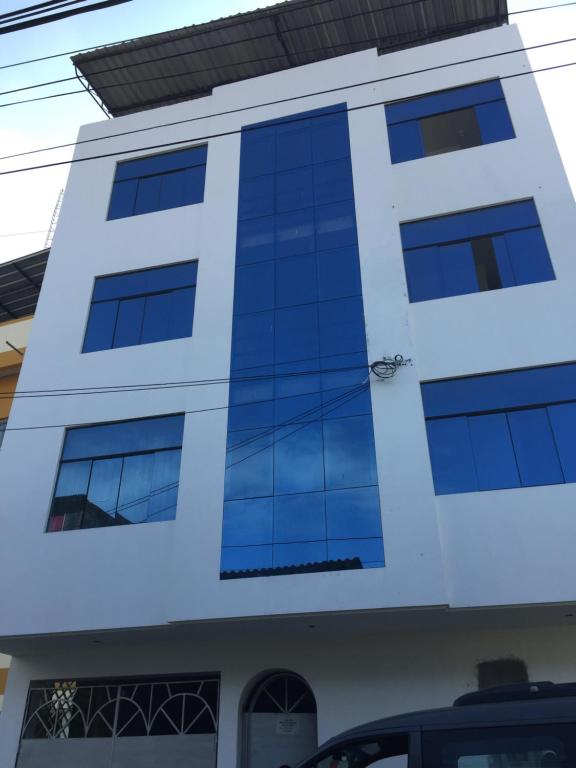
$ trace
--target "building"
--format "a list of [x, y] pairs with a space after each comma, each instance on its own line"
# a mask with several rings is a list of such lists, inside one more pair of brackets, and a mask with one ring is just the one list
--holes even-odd
[[[0, 766], [259, 766], [289, 764], [343, 728], [380, 716], [449, 703], [458, 695], [498, 680], [576, 679], [575, 515], [575, 419], [573, 199], [517, 29], [507, 23], [506, 3], [432, 1], [428, 11], [338, 0], [334, 6], [319, 1], [291, 3], [86, 54], [74, 61], [115, 119], [82, 127], [75, 157], [71, 172], [19, 387], [52, 396], [15, 401], [0, 463], [2, 498], [0, 550], [0, 649], [14, 655], [0, 727]], [[182, 55], [187, 74], [174, 81]]]
[[[33, 315], [35, 310], [48, 256], [48, 250], [44, 250], [0, 265], [0, 450], [2, 444], [25, 350], [27, 346]], [[0, 653], [0, 709], [1, 709], [10, 660], [8, 656]], [[3, 494], [0, 490], [0, 501]]]

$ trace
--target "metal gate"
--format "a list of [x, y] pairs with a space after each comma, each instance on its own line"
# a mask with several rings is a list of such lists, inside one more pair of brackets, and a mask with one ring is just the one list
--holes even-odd
[[278, 673], [268, 677], [257, 686], [249, 699], [244, 715], [244, 768], [279, 768], [284, 765], [295, 766], [305, 757], [317, 748], [317, 726], [316, 703], [311, 690], [303, 679], [293, 673]]
[[216, 768], [219, 678], [173, 678], [169, 679], [86, 681], [47, 681], [31, 684], [17, 763], [17, 768], [103, 768], [156, 768], [161, 765], [177, 768]]

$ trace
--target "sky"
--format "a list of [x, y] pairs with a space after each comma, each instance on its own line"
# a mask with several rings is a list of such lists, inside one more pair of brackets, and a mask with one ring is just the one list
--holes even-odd
[[[74, 76], [74, 68], [68, 55], [46, 61], [2, 69], [4, 65], [62, 52], [96, 47], [113, 42], [183, 27], [274, 4], [262, 0], [134, 0], [119, 6], [0, 36], [0, 155], [4, 156], [40, 147], [73, 142], [81, 125], [106, 118], [88, 93], [5, 107], [7, 102], [79, 89], [77, 81], [11, 94], [5, 92], [41, 82]], [[0, 263], [42, 249], [60, 190], [65, 187], [68, 168], [64, 167], [0, 176]], [[548, 115], [572, 188], [576, 191], [576, 142], [573, 135], [576, 118], [576, 66], [539, 74], [537, 80]], [[576, 4], [562, 9], [551, 9], [511, 16], [510, 21], [518, 25], [526, 46], [576, 36]], [[566, 43], [530, 53], [530, 61], [535, 69], [576, 60], [576, 43]], [[69, 149], [0, 162], [0, 170], [66, 159], [72, 155]], [[552, 5], [569, 0], [508, 0], [509, 12]], [[32, 0], [0, 0], [0, 12], [16, 10], [32, 4]]]

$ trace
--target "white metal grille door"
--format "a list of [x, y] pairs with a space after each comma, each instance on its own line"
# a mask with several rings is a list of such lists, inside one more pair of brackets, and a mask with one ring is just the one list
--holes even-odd
[[317, 726], [316, 703], [313, 695], [306, 682], [296, 675], [283, 673], [268, 677], [256, 688], [250, 699], [244, 716], [245, 760], [245, 768], [279, 768], [284, 765], [295, 766], [317, 748]]
[[60, 681], [45, 681], [31, 685], [17, 764], [17, 768], [99, 768], [156, 768], [163, 765], [173, 768], [216, 768], [219, 678], [176, 678], [160, 680]]

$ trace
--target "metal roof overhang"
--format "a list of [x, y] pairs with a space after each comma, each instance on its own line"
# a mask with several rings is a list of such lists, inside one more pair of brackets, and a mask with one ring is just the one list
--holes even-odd
[[370, 48], [387, 52], [500, 26], [508, 22], [507, 0], [291, 0], [270, 7], [198, 25], [144, 37], [78, 55], [72, 59], [78, 73], [101, 101], [110, 115], [118, 116], [210, 94], [214, 87]]
[[45, 271], [49, 253], [49, 248], [0, 265], [0, 323], [33, 315], [35, 311]]

